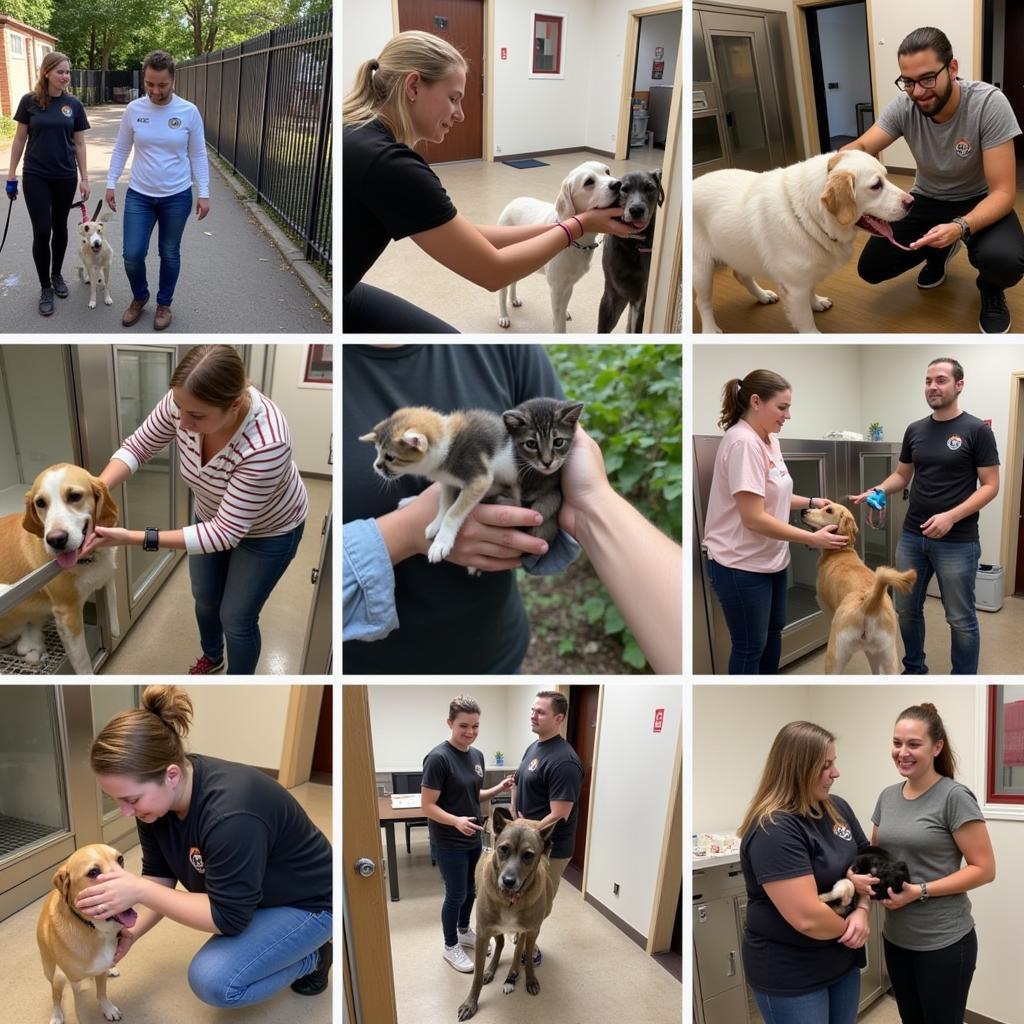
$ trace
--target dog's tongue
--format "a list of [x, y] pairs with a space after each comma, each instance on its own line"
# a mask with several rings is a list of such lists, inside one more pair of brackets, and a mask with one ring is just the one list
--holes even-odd
[[904, 245], [895, 240], [891, 226], [888, 222], [872, 216], [868, 214], [864, 214], [857, 222], [857, 226], [867, 231], [871, 234], [885, 238], [892, 244], [897, 247], [906, 251], [912, 251], [909, 246]]
[[508, 899], [510, 903], [514, 904], [518, 902], [522, 895], [521, 891], [514, 891], [512, 892], [505, 892], [504, 895]]
[[75, 566], [79, 558], [79, 550], [69, 551], [65, 550], [57, 554], [56, 560], [62, 569], [69, 569]]
[[138, 916], [134, 909], [130, 908], [114, 916], [113, 919], [126, 928], [130, 928], [134, 926], [137, 920]]

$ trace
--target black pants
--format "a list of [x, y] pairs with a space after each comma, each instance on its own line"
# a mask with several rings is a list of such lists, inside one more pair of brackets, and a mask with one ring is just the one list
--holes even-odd
[[449, 333], [461, 333], [447, 323], [407, 301], [378, 288], [360, 282], [343, 298], [342, 327], [343, 333], [419, 333], [426, 334]]
[[59, 179], [47, 179], [34, 174], [23, 174], [22, 190], [33, 230], [32, 253], [41, 288], [51, 287], [51, 276], [61, 272], [68, 241], [68, 216], [75, 197], [77, 182], [75, 178]]
[[[977, 286], [984, 291], [1003, 291], [1016, 285], [1024, 275], [1024, 232], [1015, 212], [1011, 211], [1005, 217], [970, 237], [966, 243], [969, 262], [978, 270]], [[884, 238], [871, 237], [862, 251], [858, 265], [858, 273], [867, 283], [876, 284], [899, 275], [923, 262], [942, 263], [948, 250], [928, 247], [912, 251], [901, 250]], [[892, 225], [894, 238], [906, 246], [920, 238], [935, 225], [951, 222], [954, 217], [965, 215], [983, 199], [984, 195], [957, 201], [946, 201], [915, 194], [914, 203], [906, 217]]]
[[884, 940], [885, 959], [901, 1019], [902, 1024], [962, 1024], [970, 986], [976, 965], [978, 948], [976, 932], [973, 928], [966, 936], [949, 946], [932, 951], [916, 951], [904, 949]]

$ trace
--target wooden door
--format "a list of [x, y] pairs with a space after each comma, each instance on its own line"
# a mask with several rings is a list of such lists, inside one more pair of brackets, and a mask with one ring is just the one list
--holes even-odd
[[[1008, 98], [1018, 123], [1024, 123], [1024, 63], [1020, 58], [1024, 48], [1024, 6], [1011, 3], [1005, 5], [1004, 64], [1002, 90]], [[1017, 161], [1024, 160], [1024, 143], [1021, 136], [1017, 136], [1014, 140]]]
[[1014, 594], [1024, 596], [1024, 467], [1022, 467], [1022, 480], [1020, 506], [1019, 505], [1015, 578], [1014, 583]]
[[333, 688], [331, 684], [324, 685], [315, 739], [311, 768], [312, 772], [331, 774], [333, 769]]
[[455, 126], [442, 143], [421, 142], [415, 149], [431, 164], [458, 160], [479, 159], [483, 156], [484, 24], [483, 0], [398, 0], [399, 31], [420, 30], [440, 36], [461, 52], [467, 61], [466, 88], [462, 106], [465, 120]]
[[[344, 897], [348, 929], [344, 943], [360, 1004], [361, 1020], [375, 1024], [397, 1024], [397, 1015], [377, 799], [375, 787], [367, 687], [346, 685], [343, 689], [343, 828], [342, 832]], [[356, 869], [359, 861], [370, 861], [373, 873], [365, 877]]]
[[589, 809], [596, 736], [600, 689], [597, 685], [571, 686], [569, 696], [572, 719], [572, 731], [566, 738], [581, 760], [583, 767], [583, 781], [580, 794], [574, 851], [569, 862], [582, 872], [584, 867]]

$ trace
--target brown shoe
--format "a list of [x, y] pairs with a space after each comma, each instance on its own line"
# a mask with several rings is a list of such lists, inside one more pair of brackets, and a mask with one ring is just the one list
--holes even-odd
[[148, 298], [140, 300], [135, 298], [123, 313], [121, 322], [124, 327], [131, 327], [139, 320], [143, 309], [148, 302]]
[[158, 304], [154, 315], [153, 330], [160, 331], [165, 329], [171, 324], [172, 318], [171, 308], [166, 305], [160, 305]]

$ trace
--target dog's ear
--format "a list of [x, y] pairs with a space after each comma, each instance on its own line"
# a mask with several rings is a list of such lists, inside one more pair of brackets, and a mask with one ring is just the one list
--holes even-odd
[[107, 527], [116, 526], [118, 519], [119, 509], [105, 483], [99, 477], [91, 477], [91, 483], [96, 509], [96, 525]]
[[820, 201], [832, 216], [843, 226], [850, 226], [858, 219], [854, 185], [854, 175], [848, 171], [837, 171], [829, 175], [825, 190], [820, 197]]
[[558, 197], [555, 203], [555, 210], [559, 221], [565, 220], [572, 216], [577, 212], [574, 205], [572, 191], [574, 179], [566, 179], [563, 184]]
[[839, 514], [838, 533], [849, 538], [852, 544], [855, 540], [859, 532], [855, 517], [848, 509], [837, 507]]
[[506, 807], [498, 805], [492, 810], [492, 829], [493, 837], [497, 837], [506, 825], [513, 821], [510, 811]]
[[662, 169], [654, 169], [651, 173], [658, 183], [658, 196], [657, 205], [662, 207], [665, 197], [665, 195], [662, 183]]
[[43, 526], [34, 505], [34, 492], [30, 490], [25, 495], [24, 503], [25, 509], [22, 525], [23, 529], [41, 538], [44, 534]]
[[55, 889], [60, 893], [62, 898], [65, 902], [69, 901], [71, 877], [66, 863], [55, 872], [52, 879], [52, 883]]
[[827, 164], [827, 172], [831, 173], [843, 156], [843, 152], [835, 152], [830, 158]]
[[544, 852], [550, 854], [553, 841], [553, 834], [561, 819], [537, 830], [544, 844], [543, 848]]

